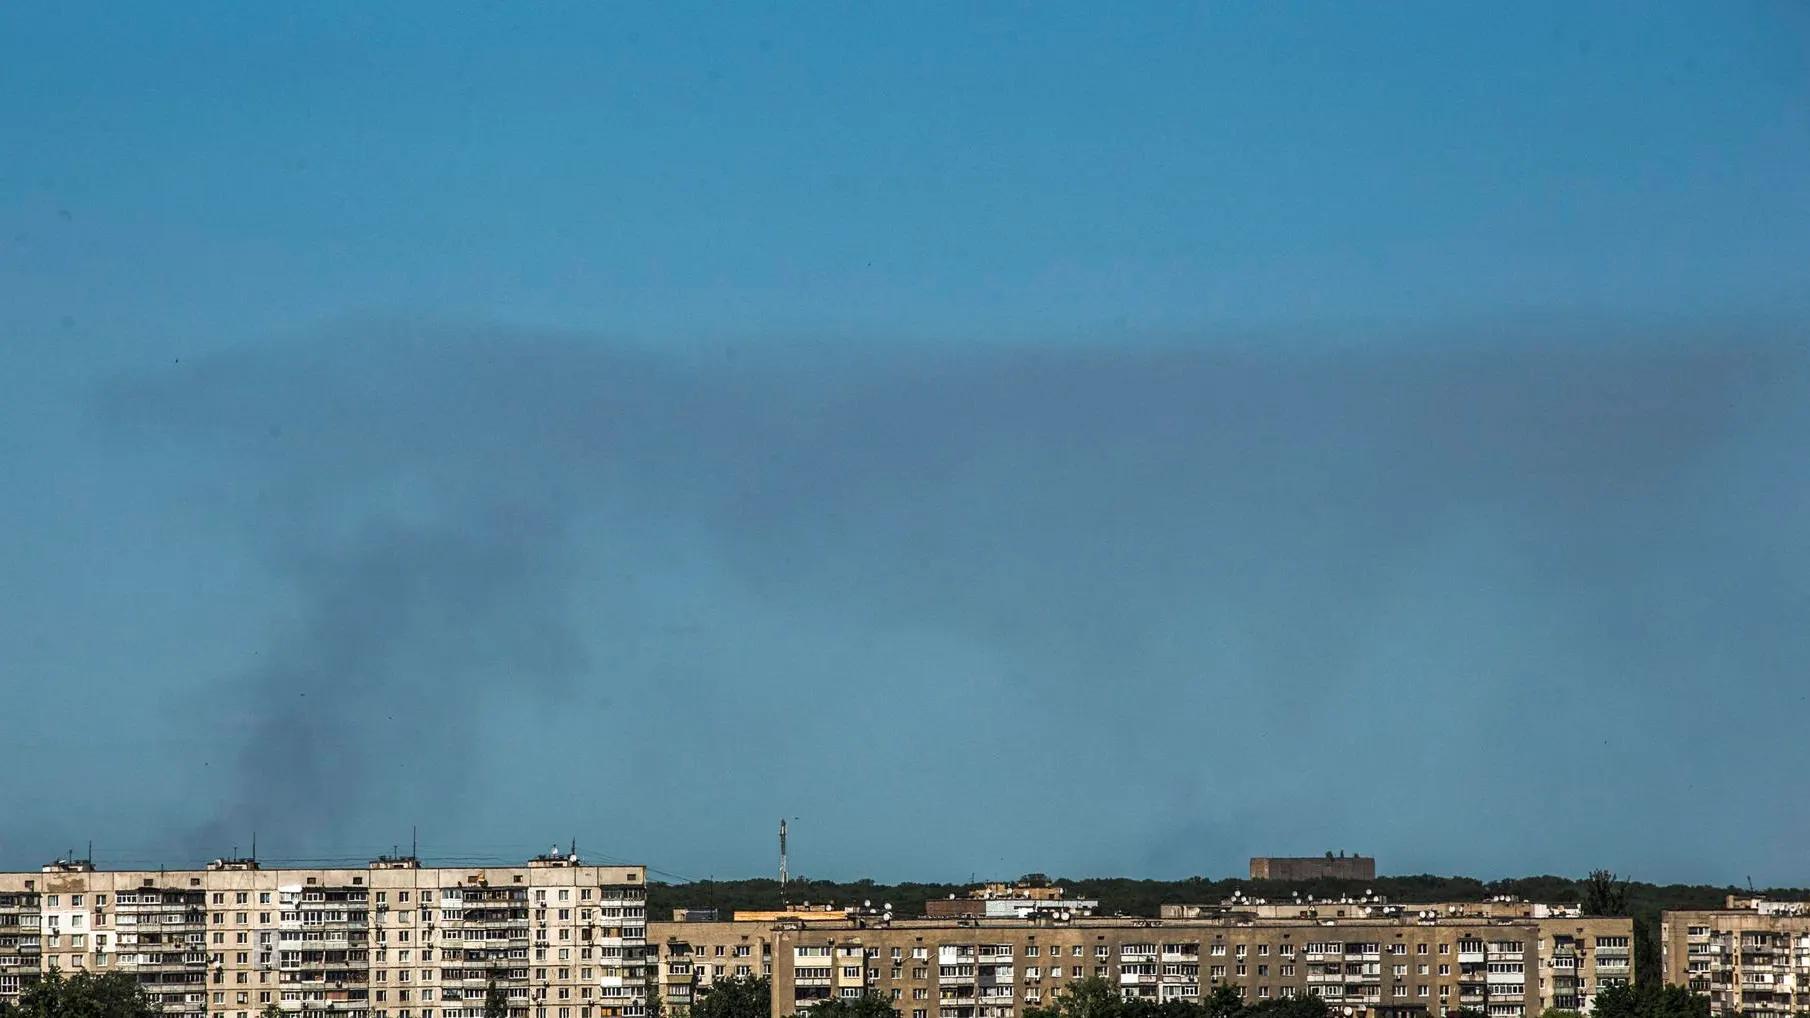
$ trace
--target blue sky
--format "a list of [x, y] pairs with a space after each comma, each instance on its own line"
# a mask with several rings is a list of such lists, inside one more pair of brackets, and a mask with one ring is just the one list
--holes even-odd
[[[1806, 662], [1802, 333], [1810, 308], [1810, 16], [1791, 3], [1561, 4], [715, 5], [18, 5], [0, 7], [0, 546], [0, 763], [21, 777], [1, 797], [0, 861], [21, 866], [92, 837], [121, 862], [221, 853], [250, 838], [297, 858], [385, 850], [417, 823], [443, 854], [529, 851], [560, 837], [685, 874], [766, 872], [777, 816], [798, 815], [799, 872], [849, 877], [1234, 872], [1248, 853], [1365, 849], [1388, 871], [1575, 872], [1602, 864], [1650, 878], [1802, 882], [1802, 824], [1753, 773], [1810, 764], [1790, 723]], [[1713, 830], [1744, 807], [1739, 839]]]

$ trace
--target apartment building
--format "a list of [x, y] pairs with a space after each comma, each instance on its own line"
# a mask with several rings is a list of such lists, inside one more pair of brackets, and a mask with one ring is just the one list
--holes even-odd
[[639, 866], [586, 866], [574, 855], [549, 854], [517, 867], [428, 868], [412, 858], [381, 858], [360, 869], [265, 869], [250, 859], [218, 860], [201, 870], [103, 871], [84, 861], [58, 861], [36, 873], [0, 873], [0, 999], [11, 998], [50, 970], [131, 972], [153, 999], [172, 1015], [253, 1018], [270, 1006], [303, 1018], [482, 1018], [485, 993], [493, 982], [508, 996], [512, 1018], [633, 1018], [645, 1014], [645, 871]]
[[859, 914], [836, 923], [653, 923], [648, 942], [660, 954], [667, 1007], [681, 1006], [712, 979], [739, 974], [773, 977], [773, 1014], [790, 1014], [831, 997], [878, 993], [893, 999], [904, 1018], [1019, 1018], [1024, 1008], [1046, 1004], [1066, 982], [1091, 977], [1108, 978], [1130, 997], [1197, 1000], [1226, 985], [1252, 1000], [1315, 994], [1356, 1018], [1410, 1018], [1476, 1008], [1495, 1018], [1526, 1018], [1552, 1006], [1589, 1010], [1598, 989], [1626, 977], [1596, 974], [1597, 954], [1631, 943], [1631, 919], [1501, 918], [1423, 910], [1365, 916], [1263, 917], [1244, 910], [1191, 918], [1057, 917], [888, 920]]
[[1712, 1014], [1724, 1015], [1744, 1014], [1762, 1018], [1791, 1015], [1810, 1008], [1810, 906], [1800, 902], [1776, 902], [1748, 896], [1728, 896], [1723, 909], [1666, 911], [1662, 915], [1660, 929], [1663, 978], [1709, 998]]
[[[778, 927], [799, 928], [807, 924], [801, 919], [783, 919], [776, 922], [739, 918], [740, 912], [736, 920], [654, 922], [649, 924], [648, 943], [649, 964], [657, 967], [657, 991], [666, 1014], [672, 1018], [682, 1018], [698, 995], [713, 983], [726, 978], [772, 977], [774, 944]], [[811, 925], [827, 922], [845, 926], [847, 917], [811, 919]], [[774, 1011], [775, 1015], [794, 1013]]]

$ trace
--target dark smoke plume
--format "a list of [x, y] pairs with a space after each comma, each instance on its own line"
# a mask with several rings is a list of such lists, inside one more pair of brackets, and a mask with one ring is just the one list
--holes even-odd
[[[556, 709], [577, 690], [700, 689], [687, 725], [720, 725], [683, 752], [725, 767], [730, 747], [754, 744], [711, 676], [726, 666], [707, 633], [660, 661], [635, 649], [646, 626], [699, 627], [699, 616], [657, 607], [648, 574], [607, 575], [585, 566], [579, 545], [631, 546], [651, 573], [699, 556], [742, 600], [790, 619], [834, 618], [840, 632], [793, 630], [733, 648], [734, 668], [782, 682], [798, 645], [861, 662], [832, 704], [864, 720], [913, 710], [881, 695], [882, 677], [911, 671], [878, 651], [926, 635], [1029, 723], [1084, 726], [1103, 774], [1174, 772], [1152, 793], [1174, 814], [1248, 809], [1261, 794], [1311, 795], [1298, 768], [1337, 766], [1353, 724], [1420, 730], [1412, 767], [1468, 780], [1486, 766], [1467, 751], [1512, 752], [1507, 731], [1550, 723], [1552, 702], [1592, 709], [1618, 702], [1633, 726], [1675, 722], [1648, 692], [1715, 665], [1724, 683], [1760, 689], [1810, 662], [1810, 625], [1801, 625], [1805, 465], [1787, 449], [1805, 434], [1803, 361], [1783, 334], [1654, 335], [1508, 329], [1353, 344], [1163, 343], [1130, 348], [891, 348], [832, 355], [796, 347], [679, 357], [574, 336], [393, 326], [342, 330], [304, 347], [216, 357], [115, 386], [104, 405], [115, 422], [217, 444], [233, 456], [232, 487], [213, 492], [296, 594], [293, 623], [237, 681], [248, 713], [234, 801], [194, 837], [198, 847], [255, 828], [272, 842], [323, 848], [369, 836], [372, 810], [408, 794], [456, 797], [486, 737], [533, 743], [528, 732], [483, 734], [499, 702], [524, 699]], [[860, 773], [995, 767], [1014, 796], [1049, 790], [1048, 765], [981, 740], [926, 749], [880, 742]], [[1151, 845], [1151, 866], [1175, 866], [1225, 829], [1127, 812], [1125, 843]], [[1319, 807], [1326, 826], [1365, 824], [1348, 802]], [[1213, 764], [1232, 799], [1185, 773], [1200, 760]], [[601, 610], [575, 628], [573, 598], [581, 589]], [[1415, 675], [1404, 647], [1447, 655]], [[1269, 738], [1299, 740], [1284, 758], [1262, 756]], [[1438, 672], [1454, 661], [1485, 662], [1486, 674]], [[1614, 770], [1652, 764], [1620, 756], [1590, 759]]]

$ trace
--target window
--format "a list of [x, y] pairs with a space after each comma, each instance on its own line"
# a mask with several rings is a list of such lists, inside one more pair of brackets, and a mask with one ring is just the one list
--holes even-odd
[[1428, 945], [1425, 943], [1420, 943], [1416, 945], [1416, 954], [1424, 956], [1428, 954]]

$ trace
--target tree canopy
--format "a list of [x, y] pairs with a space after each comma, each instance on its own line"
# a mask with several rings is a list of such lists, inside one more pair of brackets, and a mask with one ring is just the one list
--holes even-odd
[[1685, 987], [1661, 984], [1655, 981], [1603, 989], [1596, 997], [1592, 1018], [1710, 1018], [1709, 998], [1689, 992]]
[[771, 980], [765, 977], [734, 977], [717, 980], [701, 988], [689, 1011], [690, 1018], [771, 1018]]
[[1125, 998], [1116, 986], [1104, 979], [1096, 977], [1069, 983], [1056, 993], [1048, 1006], [1027, 1009], [1025, 1018], [1327, 1018], [1326, 1002], [1316, 996], [1271, 998], [1249, 1003], [1233, 987], [1221, 987], [1198, 1003], [1178, 999], [1159, 1002], [1143, 998]]
[[158, 1018], [161, 1009], [147, 997], [132, 975], [115, 972], [100, 974], [82, 972], [67, 977], [53, 968], [48, 976], [23, 991], [16, 1003], [0, 1004], [0, 1018]]
[[871, 992], [853, 998], [832, 998], [813, 1005], [809, 1010], [810, 1018], [898, 1018], [898, 1011], [887, 997]]
[[487, 984], [483, 1010], [484, 1018], [507, 1018], [509, 1011], [508, 998], [505, 991], [493, 975]]

